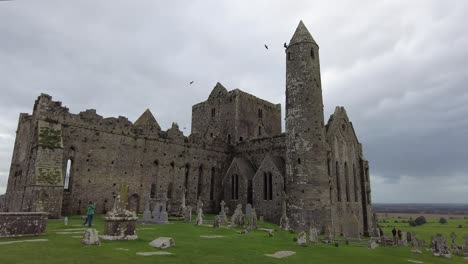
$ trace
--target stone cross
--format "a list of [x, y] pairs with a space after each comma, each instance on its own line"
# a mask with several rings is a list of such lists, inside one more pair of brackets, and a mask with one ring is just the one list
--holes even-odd
[[225, 224], [227, 221], [227, 216], [225, 210], [225, 203], [223, 199], [220, 204], [221, 208], [221, 210], [219, 214], [219, 220], [220, 224]]

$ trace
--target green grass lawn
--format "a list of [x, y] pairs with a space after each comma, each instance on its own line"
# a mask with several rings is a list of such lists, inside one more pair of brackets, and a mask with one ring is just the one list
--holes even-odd
[[[255, 231], [248, 234], [237, 234], [238, 229], [228, 229], [224, 228], [216, 229], [206, 226], [196, 226], [192, 223], [186, 223], [178, 221], [165, 225], [138, 225], [137, 229], [138, 239], [134, 241], [102, 241], [102, 246], [82, 246], [80, 238], [72, 238], [81, 234], [57, 234], [65, 229], [80, 228], [81, 220], [76, 215], [70, 219], [68, 227], [63, 225], [63, 220], [49, 220], [46, 234], [38, 237], [9, 239], [0, 239], [0, 242], [14, 240], [45, 238], [49, 242], [23, 243], [8, 245], [0, 245], [0, 264], [15, 263], [140, 263], [287, 263], [376, 263], [380, 264], [389, 263], [412, 263], [407, 260], [415, 260], [427, 263], [468, 263], [468, 261], [460, 257], [452, 259], [444, 259], [431, 256], [427, 251], [420, 255], [410, 253], [410, 247], [380, 247], [374, 250], [344, 245], [337, 246], [322, 244], [305, 247], [297, 246], [293, 240], [294, 234], [285, 231], [277, 230], [274, 237], [268, 237], [267, 233], [260, 231]], [[448, 235], [452, 230], [457, 231], [460, 243], [463, 233], [468, 233], [467, 228], [459, 229], [455, 228], [459, 224], [468, 224], [449, 219], [449, 224], [443, 225], [437, 224], [432, 222], [424, 226], [415, 228], [415, 231], [426, 239], [433, 233], [442, 233]], [[147, 244], [154, 239], [162, 236], [174, 237], [176, 243], [175, 247], [163, 250], [155, 249]], [[282, 259], [276, 259], [264, 256], [280, 250], [288, 250], [295, 251], [296, 255]], [[175, 254], [170, 256], [151, 256], [147, 257], [135, 255], [139, 252], [149, 252], [152, 251], [166, 251]], [[386, 225], [395, 225], [406, 231], [410, 229], [407, 224], [399, 224], [393, 223], [382, 223], [387, 233], [392, 229]], [[95, 227], [102, 235], [103, 227], [103, 216], [96, 216]], [[201, 238], [200, 235], [221, 235], [226, 237], [214, 239]], [[278, 228], [272, 224], [260, 222], [260, 227]], [[126, 252], [120, 249], [129, 249]]]

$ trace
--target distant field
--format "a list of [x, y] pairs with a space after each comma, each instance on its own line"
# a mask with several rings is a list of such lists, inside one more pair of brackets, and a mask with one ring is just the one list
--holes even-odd
[[415, 218], [419, 216], [423, 216], [427, 218], [435, 218], [440, 219], [438, 218], [443, 217], [448, 220], [449, 218], [460, 219], [467, 219], [468, 221], [468, 215], [456, 214], [433, 214], [405, 213], [377, 213], [377, 215], [379, 219], [390, 218], [396, 218], [400, 217], [403, 218], [407, 218], [411, 217]]
[[[309, 264], [324, 263], [395, 264], [403, 263], [410, 264], [409, 260], [427, 263], [448, 263], [455, 264], [468, 262], [459, 256], [452, 259], [444, 259], [435, 257], [425, 250], [423, 254], [412, 254], [409, 247], [380, 247], [374, 250], [361, 247], [349, 246], [341, 244], [337, 247], [327, 244], [310, 245], [306, 247], [298, 246], [293, 240], [296, 234], [276, 229], [274, 237], [268, 237], [267, 233], [259, 231], [241, 235], [235, 232], [241, 229], [214, 229], [209, 226], [196, 226], [192, 223], [176, 222], [165, 225], [137, 225], [138, 240], [132, 241], [104, 241], [101, 246], [83, 246], [80, 242], [80, 231], [72, 234], [59, 234], [69, 228], [82, 228], [79, 218], [75, 216], [70, 219], [70, 226], [64, 226], [62, 220], [49, 220], [46, 234], [37, 238], [49, 239], [49, 242], [23, 243], [8, 245], [0, 245], [0, 264], [27, 263], [49, 264], [60, 263], [113, 263], [136, 263], [140, 264], [149, 263], [198, 263], [202, 264], [217, 263], [286, 263]], [[429, 224], [414, 228], [419, 237], [426, 239], [438, 232], [447, 234], [454, 230], [458, 232], [457, 242], [461, 242], [462, 234], [468, 233], [468, 228], [456, 229], [456, 225], [461, 224], [468, 226], [467, 220], [454, 220], [445, 225], [440, 225], [432, 220]], [[163, 250], [175, 254], [171, 256], [155, 256], [145, 257], [136, 255], [137, 252], [147, 252], [162, 251], [152, 248], [147, 244], [154, 239], [162, 236], [174, 237], [176, 243], [175, 247]], [[405, 223], [401, 223], [401, 219], [385, 219], [390, 223], [380, 223], [388, 234], [394, 225], [403, 230], [411, 230]], [[295, 251], [296, 255], [283, 259], [275, 259], [265, 256], [280, 250], [288, 250]], [[100, 214], [96, 222], [96, 228], [102, 235], [103, 227], [103, 220]], [[278, 226], [260, 221], [259, 226], [278, 229]], [[216, 239], [201, 238], [200, 235], [220, 235], [225, 237]], [[26, 239], [0, 239], [0, 242]], [[390, 221], [400, 221], [395, 223]]]
[[[427, 223], [420, 226], [411, 227], [408, 222], [410, 216], [414, 219], [419, 215], [414, 214], [407, 217], [405, 217], [401, 214], [397, 214], [397, 217], [382, 218], [384, 217], [379, 218], [378, 224], [383, 230], [386, 235], [391, 236], [391, 231], [394, 226], [397, 230], [399, 229], [406, 232], [412, 232], [416, 233], [417, 237], [424, 240], [429, 244], [431, 236], [435, 235], [439, 233], [445, 236], [448, 243], [450, 240], [450, 233], [453, 232], [457, 235], [456, 242], [457, 244], [461, 245], [465, 244], [463, 239], [464, 235], [468, 235], [468, 219], [450, 219], [446, 216], [442, 216], [447, 219], [447, 224], [440, 224], [439, 221], [440, 217], [426, 217]], [[402, 218], [398, 218], [399, 215]], [[450, 242], [448, 245], [451, 246]]]

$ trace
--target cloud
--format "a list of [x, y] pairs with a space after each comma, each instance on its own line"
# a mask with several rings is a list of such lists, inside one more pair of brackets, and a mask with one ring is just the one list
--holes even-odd
[[[414, 197], [421, 197], [437, 179], [442, 179], [445, 185], [438, 197], [428, 202], [443, 202], [460, 201], [453, 195], [461, 188], [468, 188], [468, 183], [459, 179], [468, 176], [468, 144], [465, 137], [468, 132], [468, 66], [468, 39], [465, 34], [468, 30], [468, 7], [464, 1], [441, 2], [437, 1], [293, 1], [252, 1], [248, 3], [237, 1], [202, 1], [178, 2], [144, 1], [132, 2], [117, 0], [111, 2], [86, 0], [70, 3], [55, 1], [20, 1], [0, 2], [0, 114], [0, 186], [5, 186], [11, 158], [19, 112], [31, 112], [34, 100], [43, 91], [62, 101], [74, 114], [93, 107], [103, 116], [125, 116], [134, 121], [146, 108], [150, 108], [163, 128], [167, 129], [174, 120], [182, 127], [190, 127], [192, 105], [206, 99], [217, 80], [230, 89], [238, 88], [275, 103], [282, 103], [284, 116], [285, 62], [283, 43], [289, 41], [299, 20], [303, 20], [319, 44], [326, 120], [338, 104], [346, 107], [371, 166], [375, 202], [393, 201], [407, 190], [393, 187], [392, 192], [384, 191], [394, 185], [419, 186], [413, 190]], [[262, 48], [266, 43], [270, 50]]]

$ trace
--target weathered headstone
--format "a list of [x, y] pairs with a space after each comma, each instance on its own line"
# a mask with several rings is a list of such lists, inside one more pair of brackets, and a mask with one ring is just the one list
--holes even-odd
[[187, 222], [191, 222], [192, 218], [192, 207], [190, 206], [186, 206], [185, 209], [184, 216], [184, 220]]
[[313, 224], [310, 228], [309, 233], [310, 231], [309, 237], [309, 241], [313, 244], [317, 244], [318, 242], [318, 230]]
[[416, 253], [420, 254], [422, 253], [419, 247], [419, 242], [417, 238], [415, 233], [414, 233], [410, 236], [412, 237], [411, 244], [412, 248], [411, 246], [411, 251], [412, 253]]
[[219, 220], [220, 224], [226, 224], [227, 222], [227, 217], [225, 209], [225, 203], [223, 199], [220, 204], [221, 208], [221, 210], [219, 214]]
[[242, 211], [242, 204], [238, 204], [234, 212], [234, 213], [231, 218], [231, 225], [233, 225], [241, 227], [244, 225], [244, 215]]
[[66, 215], [64, 218], [64, 225], [67, 226], [68, 226], [68, 218]]
[[197, 201], [197, 213], [200, 209], [203, 210], [203, 202], [201, 201], [201, 197], [199, 197]]
[[402, 235], [401, 242], [403, 246], [407, 246], [408, 244], [407, 236], [407, 232], [402, 231]]
[[254, 209], [256, 208], [252, 208], [252, 222], [250, 224], [250, 228], [251, 230], [256, 229], [257, 229], [257, 210]]
[[326, 236], [325, 234], [324, 242], [327, 243], [331, 243], [333, 240], [333, 235], [332, 230], [330, 226], [328, 226]]
[[220, 226], [219, 215], [217, 215], [214, 217], [213, 228], [219, 228]]
[[173, 238], [169, 237], [160, 237], [156, 239], [149, 243], [150, 246], [157, 248], [163, 249], [175, 246], [175, 241]]
[[248, 228], [250, 225], [251, 218], [252, 214], [252, 205], [249, 203], [247, 203], [245, 211], [245, 221]]
[[160, 224], [164, 224], [168, 223], [167, 203], [167, 198], [165, 197], [157, 200], [156, 201], [153, 212], [153, 223]]
[[95, 229], [86, 229], [84, 233], [82, 239], [82, 244], [87, 245], [100, 245], [100, 242], [97, 230]]
[[431, 242], [431, 249], [436, 257], [437, 256], [451, 257], [448, 251], [448, 248], [445, 237], [444, 236], [440, 234], [436, 234], [436, 235], [432, 237]]
[[369, 242], [368, 248], [373, 250], [374, 249], [378, 247], [378, 245], [375, 239], [371, 239]]
[[145, 205], [145, 209], [143, 213], [143, 216], [141, 222], [144, 223], [148, 223], [152, 221], [151, 217], [150, 204], [150, 195], [149, 192], [146, 196]]
[[307, 244], [307, 236], [305, 231], [300, 231], [297, 237], [297, 244], [301, 246], [306, 246]]
[[201, 208], [199, 209], [198, 210], [196, 220], [196, 225], [203, 225], [203, 213]]
[[287, 196], [285, 192], [283, 190], [282, 195], [282, 215], [280, 219], [280, 228], [284, 230], [290, 230], [289, 219], [287, 216]]

